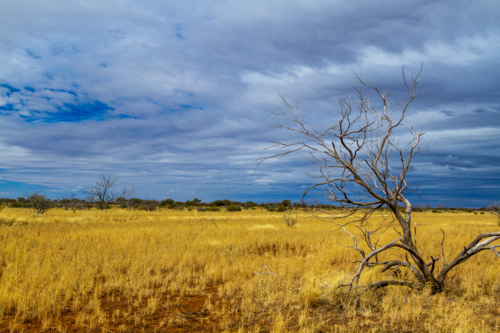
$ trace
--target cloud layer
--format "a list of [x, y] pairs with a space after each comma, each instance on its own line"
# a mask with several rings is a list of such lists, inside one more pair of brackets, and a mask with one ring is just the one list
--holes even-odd
[[433, 204], [443, 203], [455, 206], [484, 206], [500, 200], [500, 25], [498, 21], [499, 5], [494, 1], [366, 1], [355, 4], [351, 1], [189, 1], [2, 1], [0, 8], [0, 106], [1, 196], [17, 197], [28, 191], [41, 190], [53, 197], [63, 196], [93, 182], [100, 173], [121, 175], [124, 182], [133, 182], [138, 188], [138, 196], [149, 198], [201, 199], [266, 200], [298, 199], [312, 180], [304, 174], [312, 168], [298, 156], [283, 159], [277, 163], [265, 163], [255, 170], [256, 159], [269, 155], [266, 141], [285, 140], [290, 134], [267, 127], [267, 112], [282, 108], [277, 95], [277, 89], [291, 102], [297, 102], [305, 119], [318, 128], [335, 120], [336, 97], [352, 90], [345, 80], [353, 80], [353, 70], [367, 82], [404, 100], [401, 70], [417, 72], [424, 60], [421, 89], [405, 125], [427, 130], [426, 140], [434, 143], [430, 152], [422, 156], [411, 180], [421, 184], [419, 193]]

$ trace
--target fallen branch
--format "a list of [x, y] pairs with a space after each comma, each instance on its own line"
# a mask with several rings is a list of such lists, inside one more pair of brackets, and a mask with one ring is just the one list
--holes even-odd
[[[259, 268], [258, 272], [253, 272], [259, 276], [267, 275], [271, 275], [276, 277], [283, 283], [282, 279], [277, 275], [276, 274], [271, 272], [265, 264], [261, 263], [259, 266]], [[268, 272], [261, 273], [261, 266], [264, 266], [267, 271]]]

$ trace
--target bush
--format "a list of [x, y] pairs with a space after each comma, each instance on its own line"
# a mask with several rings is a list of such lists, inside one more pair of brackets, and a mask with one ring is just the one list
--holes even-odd
[[159, 203], [163, 206], [168, 206], [174, 204], [174, 200], [172, 199], [166, 199], [162, 201]]
[[37, 192], [27, 196], [26, 201], [28, 202], [29, 208], [33, 209], [36, 215], [37, 214], [42, 214], [46, 212], [50, 207], [51, 209], [52, 203], [50, 199], [49, 199], [44, 195]]
[[486, 214], [484, 212], [480, 212], [481, 215]]
[[13, 202], [9, 204], [10, 208], [22, 208], [22, 203], [20, 202]]
[[435, 209], [434, 210], [433, 208], [432, 213], [439, 213], [439, 211]]
[[282, 205], [281, 205], [275, 210], [278, 212], [284, 212], [288, 210], [286, 206]]
[[208, 209], [211, 211], [217, 212], [220, 211], [220, 208], [216, 206], [213, 206]]
[[242, 211], [242, 208], [234, 204], [232, 204], [228, 206], [227, 209], [228, 212], [241, 211]]
[[207, 208], [203, 206], [202, 207], [198, 207], [197, 210], [199, 212], [203, 212], [207, 211]]

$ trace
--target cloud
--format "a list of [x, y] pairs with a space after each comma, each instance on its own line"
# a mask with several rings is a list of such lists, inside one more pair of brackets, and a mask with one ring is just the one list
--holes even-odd
[[[23, 0], [2, 5], [0, 16], [3, 28], [0, 32], [0, 122], [1, 178], [16, 180], [5, 193], [15, 193], [16, 186], [39, 187], [52, 193], [63, 193], [94, 181], [100, 173], [120, 174], [127, 181], [137, 183], [139, 196], [161, 198], [167, 195], [190, 200], [193, 192], [204, 200], [223, 198], [261, 200], [300, 198], [305, 185], [314, 181], [302, 173], [314, 170], [298, 156], [289, 156], [276, 163], [263, 163], [253, 175], [257, 159], [273, 153], [263, 150], [267, 142], [298, 139], [293, 135], [267, 126], [267, 111], [283, 109], [277, 90], [291, 103], [297, 102], [303, 119], [313, 128], [321, 129], [337, 119], [337, 96], [353, 90], [345, 81], [353, 80], [353, 70], [367, 82], [391, 93], [394, 100], [407, 98], [400, 68], [416, 73], [425, 61], [419, 92], [404, 125], [427, 130], [426, 139], [435, 143], [430, 153], [422, 156], [419, 166], [436, 172], [441, 178], [418, 171], [411, 175], [415, 181], [424, 183], [429, 179], [440, 186], [431, 195], [452, 200], [457, 192], [442, 180], [481, 171], [469, 185], [471, 196], [498, 173], [499, 109], [499, 82], [500, 26], [494, 11], [495, 2], [435, 1], [383, 2], [364, 1], [355, 5], [347, 1], [234, 1], [196, 2], [170, 1], [88, 1], [84, 3], [56, 0], [51, 3]], [[481, 197], [479, 205], [500, 199], [494, 192], [489, 199]], [[463, 195], [459, 199], [465, 206], [471, 199]]]

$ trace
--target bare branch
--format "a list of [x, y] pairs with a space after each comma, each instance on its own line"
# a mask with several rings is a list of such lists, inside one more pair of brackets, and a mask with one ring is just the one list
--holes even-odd
[[355, 308], [358, 308], [359, 306], [360, 299], [363, 294], [369, 290], [375, 290], [386, 287], [391, 286], [403, 286], [408, 287], [414, 289], [422, 289], [425, 287], [422, 285], [418, 285], [410, 283], [403, 281], [388, 280], [386, 281], [380, 281], [369, 285], [356, 287], [357, 288], [365, 288], [365, 290], [359, 294], [358, 295], [355, 300], [354, 303]]
[[[273, 273], [271, 273], [267, 266], [265, 264], [261, 263], [260, 263], [259, 267], [258, 272], [253, 272], [259, 276], [267, 275], [271, 275], [276, 277], [281, 281], [279, 282], [283, 282], [281, 278], [277, 275]], [[267, 272], [265, 272], [261, 273], [261, 266], [264, 266]]]
[[442, 266], [444, 269], [445, 265], [445, 261], [444, 246], [445, 236], [445, 232], [441, 229], [440, 229], [443, 235], [442, 242], [441, 242], [442, 258], [443, 258], [442, 262]]

